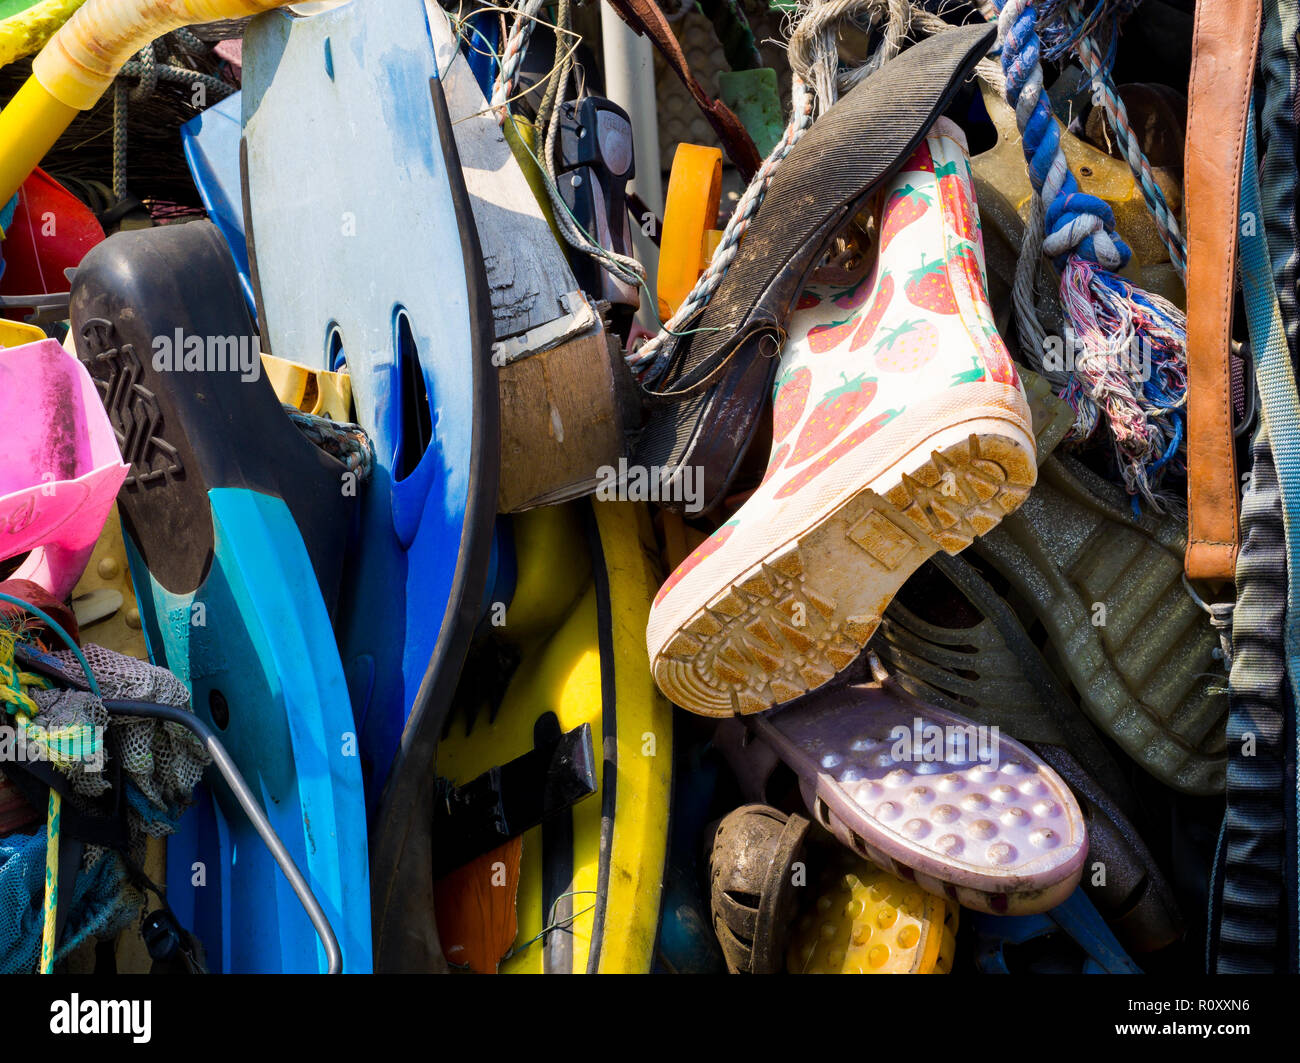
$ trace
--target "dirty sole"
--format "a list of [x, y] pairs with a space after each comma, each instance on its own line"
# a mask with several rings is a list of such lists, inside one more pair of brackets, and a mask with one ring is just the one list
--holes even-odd
[[[648, 633], [654, 676], [666, 696], [683, 707], [710, 716], [756, 713], [787, 702], [823, 684], [854, 661], [874, 633], [887, 605], [911, 573], [940, 548], [955, 555], [1021, 505], [1036, 480], [1035, 448], [1030, 436], [1014, 421], [984, 417], [944, 429], [913, 448], [843, 501], [809, 508], [804, 526], [786, 535], [742, 565], [735, 556], [706, 559], [692, 574], [700, 585], [723, 588], [688, 614], [690, 591], [683, 585], [675, 598], [685, 609], [660, 609]], [[740, 576], [723, 581], [717, 574], [721, 563]]]

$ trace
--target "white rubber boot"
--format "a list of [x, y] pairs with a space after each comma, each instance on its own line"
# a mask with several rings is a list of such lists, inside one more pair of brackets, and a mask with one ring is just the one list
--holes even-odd
[[646, 634], [654, 678], [668, 699], [691, 711], [714, 716], [757, 712], [791, 700], [829, 680], [853, 661], [877, 628], [882, 612], [909, 575], [939, 548], [956, 554], [1022, 504], [1037, 476], [1027, 398], [994, 323], [986, 292], [983, 253], [964, 134], [954, 123], [941, 118], [882, 194], [876, 268], [848, 292], [808, 286], [784, 348], [774, 399], [773, 452], [763, 483], [735, 514], [675, 570], [656, 596]]

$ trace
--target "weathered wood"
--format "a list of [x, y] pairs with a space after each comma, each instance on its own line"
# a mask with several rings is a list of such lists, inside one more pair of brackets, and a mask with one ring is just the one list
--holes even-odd
[[488, 277], [497, 339], [513, 336], [566, 316], [559, 299], [579, 286], [553, 236], [534, 195], [462, 53], [456, 48], [454, 36], [440, 7], [428, 0], [429, 21], [442, 81]]
[[499, 370], [501, 464], [498, 507], [501, 512], [513, 512], [581, 496], [597, 489], [600, 466], [615, 466], [626, 452], [625, 429], [634, 405], [632, 377], [609, 333], [599, 326], [594, 331], [553, 348], [503, 365]]

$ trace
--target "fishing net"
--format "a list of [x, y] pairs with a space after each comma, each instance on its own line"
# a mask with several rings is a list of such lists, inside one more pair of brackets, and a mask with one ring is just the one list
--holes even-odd
[[[143, 849], [145, 836], [161, 837], [173, 832], [181, 814], [211, 758], [193, 733], [179, 724], [147, 717], [117, 716], [111, 720], [114, 749], [127, 779], [128, 821], [134, 858], [136, 848]], [[189, 690], [170, 671], [89, 643], [82, 649], [104, 697], [110, 700], [138, 700], [187, 708]], [[42, 709], [41, 718], [48, 730], [80, 724], [109, 726], [108, 716], [99, 700], [82, 691], [53, 690], [32, 692], [32, 697]], [[76, 792], [92, 798], [104, 792], [109, 782], [93, 761], [81, 760], [64, 769]], [[48, 655], [70, 677], [82, 674], [74, 655], [66, 650]]]
[[[147, 838], [172, 834], [210, 758], [199, 741], [181, 724], [144, 717], [109, 716], [100, 698], [79, 689], [25, 687], [24, 692], [38, 707], [32, 721], [44, 730], [50, 763], [69, 780], [66, 802], [81, 811], [92, 811], [92, 802], [110, 789], [113, 776], [104, 770], [104, 754], [119, 758], [126, 805], [127, 859], [135, 868], [143, 864]], [[32, 833], [15, 832], [0, 841], [0, 973], [31, 972], [36, 966], [41, 940], [47, 836], [44, 823]], [[85, 844], [76, 881], [60, 883], [68, 891], [66, 923], [54, 958], [61, 959], [92, 936], [108, 937], [124, 929], [141, 910], [145, 897], [129, 876], [122, 854], [98, 845]], [[83, 651], [104, 699], [139, 700], [188, 708], [188, 689], [169, 671], [88, 643]], [[71, 650], [42, 655], [42, 661], [60, 669], [75, 682], [83, 681], [82, 669]]]
[[[16, 833], [0, 840], [0, 910], [5, 914], [0, 923], [0, 974], [31, 973], [36, 967], [41, 945], [43, 895], [46, 857], [46, 835], [43, 823], [35, 834]], [[67, 921], [55, 958], [60, 960], [90, 937], [114, 935], [127, 926], [143, 904], [144, 898], [128, 881], [123, 861], [118, 854], [101, 849], [97, 859], [83, 858], [83, 866], [74, 883], [63, 883], [63, 888], [71, 889]]]

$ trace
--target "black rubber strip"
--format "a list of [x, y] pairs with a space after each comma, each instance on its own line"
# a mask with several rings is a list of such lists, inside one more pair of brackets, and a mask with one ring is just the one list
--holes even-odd
[[[544, 819], [541, 825], [542, 851], [542, 928], [556, 924], [557, 928], [549, 931], [543, 940], [543, 973], [573, 973], [572, 931], [569, 925], [573, 910], [572, 892], [575, 860], [573, 814], [571, 807]], [[538, 718], [534, 726], [534, 747], [557, 741], [562, 731], [557, 715], [548, 711]]]
[[590, 975], [598, 972], [605, 925], [610, 865], [617, 796], [617, 724], [615, 668], [609, 583], [604, 554], [594, 510], [594, 501], [584, 507], [584, 528], [591, 555], [597, 607], [598, 643], [601, 679], [603, 767], [601, 781], [601, 821], [598, 877], [587, 970]]

